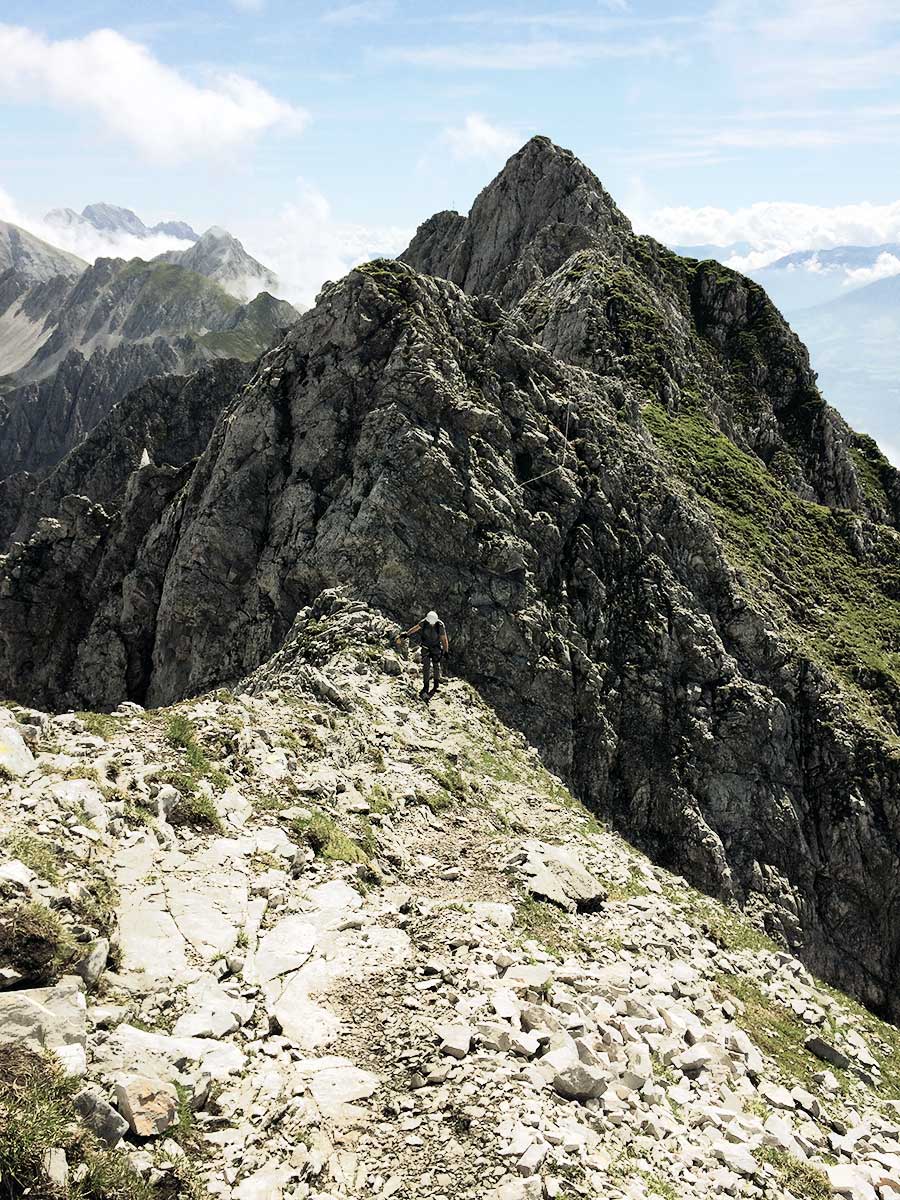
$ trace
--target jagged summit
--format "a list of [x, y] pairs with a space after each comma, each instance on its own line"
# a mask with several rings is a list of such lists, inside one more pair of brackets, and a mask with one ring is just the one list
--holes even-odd
[[614, 252], [632, 228], [594, 174], [570, 151], [558, 147], [544, 136], [535, 136], [510, 158], [496, 178], [477, 196], [467, 219], [453, 212], [441, 212], [422, 225], [401, 259], [421, 271], [446, 277], [471, 294], [490, 292], [506, 303], [515, 301], [535, 282], [552, 273], [575, 252], [595, 245]]
[[262, 291], [274, 292], [279, 285], [275, 274], [248, 254], [239, 240], [222, 227], [212, 226], [187, 250], [165, 252], [158, 260], [175, 263], [215, 281], [231, 294], [242, 300], [249, 300]]

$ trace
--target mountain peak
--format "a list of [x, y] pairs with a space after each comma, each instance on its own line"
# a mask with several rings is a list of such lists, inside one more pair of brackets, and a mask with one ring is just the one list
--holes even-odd
[[125, 232], [141, 237], [146, 235], [148, 231], [144, 223], [132, 210], [103, 202], [86, 205], [82, 212], [82, 217], [99, 230], [111, 232]]
[[423, 224], [401, 258], [417, 270], [446, 277], [470, 293], [492, 292], [507, 304], [517, 301], [532, 284], [554, 271], [572, 254], [589, 246], [612, 249], [631, 236], [631, 226], [597, 178], [571, 151], [558, 146], [544, 135], [532, 137], [506, 164], [475, 200], [467, 219], [453, 213], [442, 213]]
[[236, 238], [221, 226], [213, 225], [203, 232], [197, 242], [201, 244], [206, 243], [227, 242], [240, 244]]

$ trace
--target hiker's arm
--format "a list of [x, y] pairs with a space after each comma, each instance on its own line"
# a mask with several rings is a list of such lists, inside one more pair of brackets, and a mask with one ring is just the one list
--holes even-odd
[[410, 629], [397, 635], [397, 640], [404, 638], [408, 638], [419, 632], [421, 628], [421, 622]]
[[441, 643], [444, 653], [449, 653], [449, 640], [445, 630], [441, 635]]

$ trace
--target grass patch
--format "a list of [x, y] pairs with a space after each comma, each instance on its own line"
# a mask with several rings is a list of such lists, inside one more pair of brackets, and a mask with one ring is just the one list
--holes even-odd
[[179, 799], [168, 812], [168, 822], [174, 827], [188, 827], [217, 832], [221, 832], [224, 827], [211, 797], [195, 789], [182, 790]]
[[89, 733], [101, 737], [105, 740], [109, 740], [117, 732], [118, 726], [116, 718], [109, 714], [87, 711], [76, 712], [75, 715]]
[[119, 891], [114, 881], [106, 874], [95, 874], [82, 884], [87, 894], [73, 901], [73, 909], [82, 923], [94, 927], [100, 936], [109, 938], [116, 928], [117, 920], [115, 911], [119, 901]]
[[84, 1167], [84, 1179], [67, 1187], [67, 1200], [155, 1200], [156, 1191], [135, 1173], [123, 1152], [106, 1150], [81, 1124], [73, 1105], [73, 1095], [83, 1084], [66, 1076], [54, 1059], [11, 1043], [0, 1045], [0, 1077], [5, 1082], [0, 1097], [0, 1200], [16, 1200], [27, 1195], [37, 1200], [62, 1200], [61, 1194], [50, 1188], [43, 1169], [43, 1158], [46, 1151], [55, 1147], [64, 1148], [70, 1168]]
[[579, 947], [579, 939], [575, 930], [563, 912], [550, 903], [541, 902], [528, 892], [516, 905], [514, 911], [514, 924], [521, 932], [522, 941], [533, 940], [538, 942], [556, 958]]
[[162, 773], [159, 778], [177, 789], [182, 797], [169, 813], [169, 820], [172, 825], [193, 826], [221, 831], [222, 825], [212, 800], [197, 787], [201, 779], [206, 777], [215, 789], [222, 791], [231, 784], [226, 772], [212, 764], [200, 743], [193, 722], [182, 713], [172, 713], [166, 723], [166, 737], [169, 743], [181, 751], [186, 762], [186, 769], [171, 769]]
[[[792, 1011], [770, 997], [752, 980], [725, 973], [716, 981], [723, 992], [741, 1001], [744, 1007], [735, 1020], [754, 1041], [764, 1055], [773, 1060], [784, 1076], [799, 1083], [809, 1091], [818, 1094], [820, 1090], [812, 1076], [823, 1070], [824, 1065], [805, 1048], [804, 1041], [809, 1035], [809, 1030]], [[848, 1073], [831, 1065], [832, 1071], [845, 1091], [849, 1085]]]
[[54, 982], [74, 956], [77, 948], [70, 934], [53, 911], [40, 904], [33, 902], [22, 904], [8, 903], [0, 909], [0, 964], [10, 966], [22, 975], [25, 981], [36, 984], [48, 984]]
[[396, 806], [395, 802], [383, 786], [379, 784], [375, 784], [370, 791], [366, 799], [371, 812], [381, 815], [387, 815], [391, 813], [395, 810]]
[[756, 1149], [752, 1152], [759, 1162], [767, 1164], [774, 1168], [779, 1185], [787, 1190], [798, 1200], [830, 1200], [833, 1194], [830, 1184], [826, 1175], [812, 1164], [800, 1160], [778, 1148], [763, 1146]]
[[349, 863], [364, 863], [369, 861], [370, 855], [363, 846], [349, 837], [335, 822], [332, 818], [320, 810], [314, 810], [308, 818], [295, 818], [291, 825], [293, 832], [307, 843], [317, 856], [330, 861], [337, 861]]
[[467, 799], [468, 789], [465, 779], [455, 764], [447, 760], [439, 767], [426, 767], [427, 773], [446, 794], [456, 801], [463, 802]]
[[17, 859], [43, 879], [56, 886], [60, 881], [63, 862], [61, 853], [50, 841], [25, 829], [15, 829], [5, 838], [4, 845], [7, 852], [12, 858]]
[[900, 562], [897, 534], [883, 526], [869, 525], [866, 530], [867, 551], [860, 551], [855, 515], [802, 500], [772, 477], [760, 460], [738, 449], [702, 412], [687, 410], [671, 417], [660, 405], [648, 404], [643, 409], [644, 421], [669, 465], [692, 487], [717, 526], [730, 561], [741, 573], [741, 587], [761, 611], [765, 612], [800, 653], [823, 668], [837, 682], [853, 714], [896, 746], [900, 713]]

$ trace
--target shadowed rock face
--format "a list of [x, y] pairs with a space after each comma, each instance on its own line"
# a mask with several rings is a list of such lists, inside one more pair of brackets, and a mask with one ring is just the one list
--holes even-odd
[[[0, 580], [0, 690], [40, 703], [102, 708], [125, 697], [162, 704], [248, 672], [284, 643], [297, 611], [336, 584], [400, 622], [436, 606], [452, 631], [455, 664], [590, 802], [613, 817], [662, 861], [714, 892], [766, 910], [770, 927], [815, 968], [897, 1015], [900, 878], [900, 769], [895, 751], [900, 689], [889, 651], [897, 606], [898, 537], [889, 523], [895, 478], [876, 456], [859, 462], [852, 432], [818, 399], [804, 351], [761, 293], [733, 273], [673, 256], [608, 220], [594, 245], [578, 249], [519, 299], [511, 309], [398, 263], [371, 262], [326, 290], [223, 412], [199, 461], [146, 466], [128, 478], [115, 513], [73, 496], [6, 558]], [[539, 139], [513, 160], [557, 152]], [[820, 503], [832, 493], [848, 502], [838, 511]]]
[[[0, 482], [0, 545], [28, 539], [42, 517], [53, 517], [66, 495], [84, 495], [111, 511], [118, 506], [130, 477], [146, 455], [151, 464], [181, 465], [202, 454], [220, 412], [250, 379], [252, 366], [228, 359], [208, 365], [189, 377], [161, 374], [132, 391], [122, 403], [114, 406], [107, 419], [89, 420], [93, 428], [43, 480], [22, 472]], [[81, 412], [80, 417], [90, 419], [91, 413]], [[109, 393], [101, 391], [105, 401]]]

